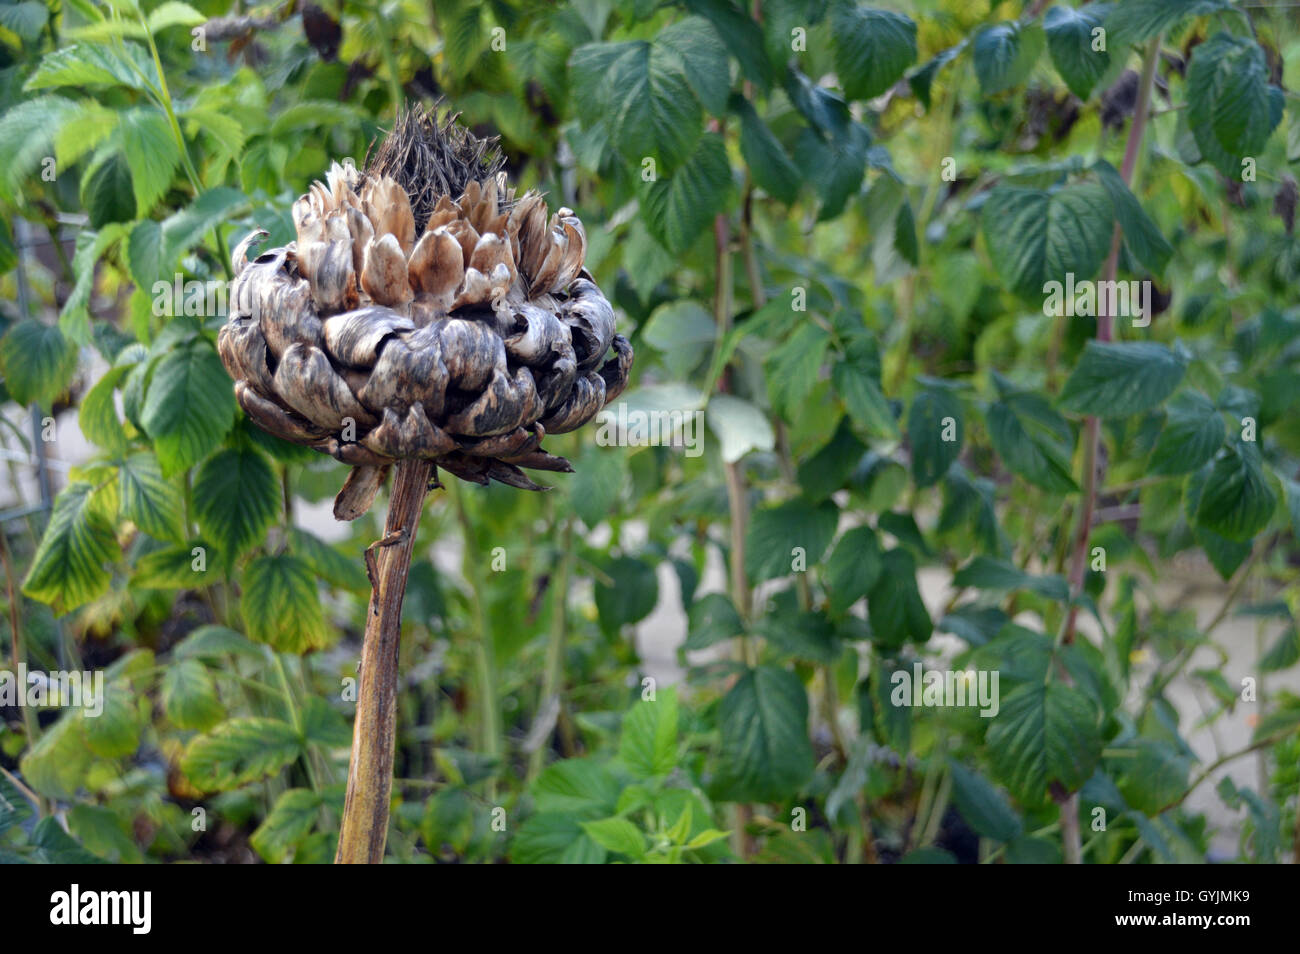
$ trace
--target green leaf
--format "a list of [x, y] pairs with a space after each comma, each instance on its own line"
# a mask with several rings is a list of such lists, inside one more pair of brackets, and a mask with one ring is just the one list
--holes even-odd
[[1099, 160], [1091, 167], [1110, 197], [1125, 246], [1133, 257], [1144, 266], [1157, 274], [1162, 273], [1173, 252], [1171, 245], [1146, 213], [1141, 204], [1114, 167], [1104, 160]]
[[1260, 659], [1260, 667], [1263, 672], [1270, 672], [1280, 671], [1290, 667], [1300, 660], [1300, 630], [1295, 626], [1290, 626], [1281, 634], [1273, 645]]
[[686, 0], [687, 8], [709, 20], [724, 43], [740, 65], [742, 73], [758, 87], [765, 92], [771, 84], [772, 67], [767, 55], [765, 42], [761, 27], [747, 11], [738, 7], [732, 0]]
[[73, 87], [80, 91], [88, 87], [107, 87], [120, 86], [142, 91], [159, 88], [157, 70], [150, 54], [141, 44], [131, 42], [114, 46], [96, 43], [75, 44], [45, 55], [23, 87], [28, 91], [52, 88]]
[[1167, 407], [1165, 423], [1150, 457], [1150, 473], [1161, 475], [1170, 475], [1187, 473], [1197, 470], [1212, 458], [1224, 442], [1225, 431], [1222, 417], [1211, 401], [1198, 391], [1185, 390], [1172, 397]]
[[913, 477], [917, 487], [931, 486], [939, 481], [959, 455], [964, 439], [964, 412], [960, 400], [947, 389], [931, 388], [919, 392], [914, 398], [908, 415], [907, 434], [911, 451]]
[[1281, 91], [1269, 85], [1268, 66], [1263, 49], [1254, 40], [1221, 32], [1195, 48], [1187, 73], [1188, 122], [1200, 152], [1225, 176], [1240, 181], [1243, 171], [1242, 160], [1248, 157], [1259, 158], [1271, 133], [1281, 119]]
[[657, 55], [676, 59], [682, 73], [699, 100], [710, 113], [720, 117], [726, 110], [730, 88], [730, 74], [726, 48], [709, 22], [701, 17], [691, 16], [666, 26], [653, 41]]
[[102, 711], [97, 715], [92, 715], [89, 709], [81, 709], [82, 733], [87, 745], [93, 753], [104, 758], [118, 758], [133, 754], [139, 747], [142, 726], [133, 691], [122, 685], [110, 685], [105, 688]]
[[45, 324], [35, 319], [24, 319], [11, 325], [0, 342], [0, 367], [9, 396], [21, 405], [36, 404], [46, 411], [55, 399], [65, 392], [77, 367], [78, 349], [57, 327]]
[[301, 751], [300, 739], [293, 726], [283, 720], [261, 717], [245, 717], [230, 720], [191, 741], [182, 757], [181, 766], [190, 782], [204, 791], [218, 791], [232, 789], [275, 773], [296, 759]]
[[309, 789], [296, 788], [283, 791], [271, 811], [250, 837], [249, 842], [262, 858], [271, 863], [282, 863], [297, 844], [310, 833], [316, 822], [323, 804], [323, 797]]
[[761, 410], [748, 401], [725, 394], [718, 394], [711, 398], [705, 415], [710, 428], [719, 440], [721, 456], [726, 463], [734, 463], [740, 460], [751, 450], [770, 451], [774, 448], [775, 438], [771, 423]]
[[165, 193], [180, 162], [180, 147], [173, 135], [169, 120], [159, 109], [152, 107], [137, 107], [121, 113], [119, 121], [125, 156], [130, 167], [136, 200], [136, 217], [146, 217], [158, 199]]
[[164, 355], [153, 370], [141, 412], [141, 422], [154, 443], [164, 474], [174, 474], [195, 464], [217, 445], [234, 423], [237, 409], [230, 380], [215, 350], [206, 339], [192, 340]]
[[18, 103], [0, 117], [0, 185], [5, 193], [11, 195], [20, 191], [24, 183], [41, 164], [46, 157], [54, 155], [54, 143], [59, 130], [79, 113], [80, 107], [71, 100], [52, 95], [39, 97]]
[[12, 32], [25, 42], [31, 43], [40, 36], [48, 19], [49, 10], [44, 4], [35, 0], [24, 0], [20, 2], [0, 6], [0, 26]]
[[81, 183], [80, 198], [89, 215], [91, 227], [100, 229], [111, 223], [128, 223], [136, 217], [136, 206], [131, 168], [123, 153], [116, 151], [100, 153], [86, 170]]
[[173, 649], [173, 656], [178, 659], [195, 658], [221, 660], [227, 656], [243, 656], [265, 660], [265, 650], [251, 642], [237, 632], [226, 627], [208, 624], [194, 630]]
[[1007, 468], [1030, 483], [1052, 493], [1063, 494], [1075, 491], [1077, 487], [1070, 473], [1074, 437], [1067, 423], [1042, 396], [1031, 392], [1022, 392], [1010, 395], [989, 407], [986, 416], [990, 441]]
[[1100, 342], [1090, 339], [1079, 362], [1066, 382], [1059, 403], [1067, 411], [1107, 418], [1127, 417], [1147, 411], [1159, 405], [1176, 389], [1187, 367], [1183, 356], [1160, 344], [1149, 342]]
[[827, 564], [826, 584], [830, 592], [829, 607], [832, 613], [843, 614], [856, 602], [867, 595], [879, 580], [884, 564], [877, 538], [871, 528], [863, 526], [851, 529], [844, 534], [835, 548]]
[[916, 563], [911, 553], [903, 549], [894, 549], [882, 554], [882, 570], [868, 595], [868, 613], [874, 641], [886, 647], [899, 647], [908, 639], [921, 643], [928, 640], [933, 630], [933, 624], [920, 594], [916, 579]]
[[625, 855], [637, 861], [644, 856], [646, 846], [645, 837], [636, 825], [624, 818], [612, 817], [605, 819], [582, 823], [582, 828], [593, 841], [610, 852]]
[[217, 544], [219, 560], [228, 568], [251, 545], [264, 539], [265, 531], [280, 511], [280, 488], [271, 466], [263, 454], [246, 444], [239, 447], [224, 449], [205, 461], [196, 474], [192, 491], [194, 512], [204, 537]]
[[575, 513], [590, 528], [594, 528], [617, 512], [617, 507], [627, 479], [626, 457], [621, 453], [612, 453], [611, 449], [598, 447], [584, 456], [577, 468], [577, 472], [570, 485], [569, 494]]
[[869, 8], [852, 3], [839, 3], [833, 7], [830, 24], [835, 69], [848, 99], [871, 99], [887, 91], [917, 58], [916, 25], [909, 17], [889, 11]]
[[132, 279], [141, 290], [151, 291], [155, 283], [161, 279], [165, 263], [163, 243], [163, 233], [161, 224], [153, 220], [146, 219], [135, 223], [126, 245], [127, 263]]
[[624, 555], [609, 560], [602, 568], [610, 583], [598, 579], [595, 589], [595, 601], [602, 626], [607, 632], [614, 633], [622, 626], [639, 622], [652, 612], [658, 600], [658, 582], [654, 567], [645, 561]]
[[721, 740], [715, 785], [720, 799], [732, 801], [785, 801], [797, 794], [812, 777], [814, 758], [807, 732], [808, 704], [803, 683], [793, 673], [767, 666], [745, 671], [722, 700], [718, 715]]
[[950, 758], [947, 763], [952, 780], [952, 794], [954, 803], [964, 819], [974, 831], [983, 836], [1001, 842], [1008, 842], [1019, 836], [1023, 830], [1022, 822], [1003, 796], [994, 786], [983, 777]]
[[1081, 99], [1087, 100], [1095, 85], [1105, 73], [1110, 64], [1110, 56], [1105, 47], [1104, 32], [1100, 35], [1102, 50], [1094, 49], [1093, 31], [1103, 27], [1105, 19], [1111, 8], [1109, 4], [1093, 3], [1076, 10], [1066, 6], [1055, 6], [1047, 11], [1044, 23], [1047, 44], [1052, 62], [1070, 90]]
[[642, 339], [670, 360], [673, 366], [685, 370], [693, 369], [711, 351], [717, 336], [717, 329], [713, 315], [698, 302], [688, 299], [678, 299], [659, 306], [651, 315], [642, 332]]
[[218, 698], [215, 684], [206, 667], [196, 659], [186, 659], [174, 662], [166, 668], [162, 681], [161, 691], [163, 707], [168, 719], [178, 728], [205, 731], [220, 723], [225, 716], [225, 711]]
[[1125, 0], [1115, 5], [1107, 20], [1106, 26], [1112, 36], [1110, 41], [1119, 47], [1123, 45], [1145, 42], [1160, 33], [1170, 33], [1186, 20], [1192, 17], [1226, 11], [1231, 8], [1228, 0]]
[[84, 435], [93, 443], [117, 455], [121, 454], [126, 450], [127, 440], [122, 422], [118, 419], [114, 396], [118, 383], [130, 366], [117, 366], [108, 370], [84, 396], [78, 414], [78, 423]]
[[207, 232], [215, 228], [248, 201], [243, 194], [235, 189], [220, 187], [203, 192], [187, 207], [173, 214], [163, 221], [163, 263], [173, 261], [200, 241]]
[[1168, 742], [1156, 739], [1137, 739], [1136, 752], [1130, 757], [1123, 760], [1124, 771], [1117, 784], [1126, 802], [1133, 808], [1153, 817], [1185, 793], [1192, 760]]
[[163, 477], [157, 458], [150, 452], [138, 452], [124, 459], [119, 468], [119, 491], [122, 517], [132, 521], [143, 531], [159, 540], [178, 541], [184, 539], [184, 503], [179, 489]]
[[983, 555], [978, 555], [954, 574], [952, 584], [955, 588], [970, 587], [981, 589], [1007, 591], [1026, 589], [1057, 601], [1066, 601], [1069, 596], [1069, 589], [1065, 579], [1058, 575], [1037, 575], [1025, 572], [1011, 563]]
[[26, 783], [38, 793], [55, 798], [71, 798], [82, 785], [93, 758], [80, 730], [81, 722], [76, 713], [68, 712], [44, 730], [40, 738], [23, 753], [19, 761], [19, 768]]
[[204, 565], [204, 570], [196, 569], [196, 561], [199, 556], [194, 550], [207, 550], [203, 542], [187, 542], [168, 546], [152, 551], [135, 560], [131, 581], [133, 587], [151, 589], [193, 589], [218, 580], [217, 567]]
[[794, 203], [802, 182], [802, 175], [781, 144], [747, 100], [738, 96], [733, 99], [733, 107], [741, 119], [740, 144], [741, 153], [756, 183], [773, 197], [786, 204]]
[[642, 700], [636, 703], [624, 717], [619, 749], [620, 758], [637, 775], [643, 778], [661, 777], [670, 774], [677, 765], [678, 702], [675, 690], [670, 687], [657, 692], [654, 700]]
[[546, 768], [538, 777], [531, 790], [539, 813], [560, 813], [579, 817], [594, 818], [609, 814], [614, 808], [619, 796], [619, 783], [603, 765], [589, 758], [572, 758], [559, 761]]
[[838, 520], [838, 509], [833, 502], [825, 501], [815, 504], [802, 497], [756, 511], [747, 533], [744, 558], [746, 575], [752, 584], [794, 573], [792, 565], [798, 555], [794, 549], [802, 547], [805, 564], [811, 566], [819, 562], [834, 536]]
[[826, 331], [812, 321], [799, 326], [788, 339], [774, 350], [765, 363], [768, 392], [774, 409], [788, 418], [808, 397], [820, 378], [820, 372], [830, 340]]
[[1267, 483], [1256, 446], [1234, 441], [1226, 446], [1210, 468], [1196, 511], [1196, 525], [1234, 542], [1246, 542], [1268, 524], [1276, 505], [1276, 498]]
[[56, 497], [51, 518], [34, 556], [31, 569], [23, 585], [23, 592], [34, 599], [60, 606], [65, 611], [78, 607], [98, 597], [109, 587], [110, 575], [106, 565], [118, 559], [119, 549], [112, 525], [106, 515], [92, 504], [93, 485], [83, 482], [71, 482]]
[[285, 554], [260, 557], [247, 566], [244, 576], [244, 588], [241, 607], [248, 636], [255, 641], [265, 643], [280, 652], [299, 654], [326, 646], [331, 640], [331, 634], [327, 629], [317, 590], [316, 579], [309, 566], [300, 558]]
[[1102, 741], [1093, 704], [1081, 690], [1055, 682], [1031, 681], [1014, 689], [1003, 698], [999, 713], [992, 718], [986, 739], [995, 774], [1022, 804], [1037, 806], [1047, 799], [1050, 785], [1057, 783], [1068, 792], [1077, 791], [1092, 774], [1100, 756]]
[[863, 369], [849, 362], [840, 362], [832, 369], [832, 381], [854, 422], [869, 433], [888, 438], [898, 437], [898, 428], [893, 411], [883, 394], [877, 381]]
[[306, 561], [313, 571], [329, 584], [358, 593], [369, 593], [369, 583], [364, 571], [355, 558], [349, 558], [337, 548], [308, 531], [295, 527], [290, 532], [291, 550]]
[[693, 602], [688, 613], [688, 634], [684, 647], [687, 651], [700, 650], [743, 634], [744, 626], [730, 598], [722, 593], [711, 593], [700, 597]]
[[701, 137], [687, 160], [671, 176], [658, 178], [646, 189], [642, 202], [643, 220], [650, 234], [669, 251], [678, 254], [687, 251], [712, 220], [715, 214], [725, 208], [731, 188], [731, 169], [721, 137], [712, 132]]
[[847, 417], [841, 419], [840, 423], [831, 439], [815, 453], [799, 461], [797, 477], [804, 495], [813, 500], [820, 500], [849, 485], [854, 472], [868, 451], [866, 446], [854, 435]]
[[982, 229], [995, 268], [1007, 287], [1026, 299], [1042, 301], [1049, 291], [1048, 282], [1065, 282], [1069, 273], [1078, 281], [1093, 278], [1109, 251], [1114, 225], [1113, 207], [1105, 188], [1098, 183], [1083, 182], [1070, 185], [1053, 192], [1018, 186], [999, 185], [992, 190], [981, 212]]
[[662, 167], [659, 172], [671, 172], [691, 154], [701, 134], [702, 111], [689, 82], [684, 59], [665, 47], [638, 40], [613, 44], [599, 43], [579, 47], [570, 58], [570, 69], [580, 108], [588, 119], [609, 117], [611, 141], [625, 158], [639, 165], [645, 157], [654, 157]]
[[510, 845], [511, 860], [517, 864], [602, 864], [608, 852], [584, 831], [578, 819], [566, 814], [542, 812], [529, 818], [520, 828]]
[[303, 744], [314, 744], [327, 749], [338, 749], [350, 746], [353, 734], [350, 726], [342, 714], [320, 695], [311, 695], [303, 703], [301, 715]]
[[1009, 21], [986, 27], [976, 35], [972, 47], [976, 74], [983, 94], [987, 96], [1009, 89], [1019, 84], [1027, 77], [1042, 50], [1044, 39], [1042, 31], [1035, 26]]
[[866, 172], [868, 152], [872, 149], [872, 139], [869, 130], [859, 122], [849, 121], [826, 138], [809, 128], [802, 130], [794, 146], [794, 161], [797, 167], [804, 171], [805, 177], [815, 187], [821, 206], [818, 215], [818, 221], [827, 221], [839, 215], [850, 199], [859, 193]]

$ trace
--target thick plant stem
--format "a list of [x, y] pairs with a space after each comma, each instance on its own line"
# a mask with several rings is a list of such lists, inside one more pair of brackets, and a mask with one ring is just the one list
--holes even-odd
[[[1082, 504], [1068, 575], [1072, 600], [1062, 632], [1062, 643], [1069, 644], [1074, 640], [1078, 611], [1077, 598], [1082, 593], [1086, 572], [1091, 526], [1099, 492], [1100, 420], [1090, 415], [1085, 421], [1083, 464]], [[1158, 34], [1152, 38], [1144, 52], [1144, 62], [1133, 120], [1126, 144], [1120, 175], [1126, 185], [1131, 183], [1148, 118], [1162, 36]], [[1059, 800], [1064, 862], [1074, 864], [1082, 863], [1082, 850], [1078, 816], [1079, 802], [1077, 793], [1070, 793]], [[1122, 236], [1118, 223], [1114, 227], [1110, 252], [1104, 267], [1103, 282], [1115, 282]], [[1113, 316], [1106, 307], [1097, 317], [1097, 341], [1108, 342], [1113, 338]]]
[[363, 645], [352, 751], [336, 863], [382, 863], [387, 834], [394, 760], [401, 609], [421, 511], [433, 471], [432, 462], [425, 460], [401, 460], [396, 466], [384, 537], [367, 550], [366, 557], [372, 588]]

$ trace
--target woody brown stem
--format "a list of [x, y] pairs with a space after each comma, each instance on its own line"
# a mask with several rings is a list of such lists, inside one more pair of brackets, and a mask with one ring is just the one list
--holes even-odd
[[394, 756], [401, 610], [420, 514], [434, 468], [430, 460], [400, 460], [396, 466], [384, 537], [366, 552], [367, 567], [372, 573], [372, 592], [364, 637], [351, 758], [336, 863], [382, 863], [388, 827]]

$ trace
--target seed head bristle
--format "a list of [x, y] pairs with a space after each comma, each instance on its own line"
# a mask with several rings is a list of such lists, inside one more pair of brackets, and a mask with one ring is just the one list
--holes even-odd
[[[407, 193], [415, 221], [417, 238], [421, 233], [440, 196], [445, 194], [458, 199], [470, 181], [485, 182], [497, 174], [505, 164], [505, 158], [497, 147], [498, 137], [480, 138], [457, 122], [459, 114], [449, 112], [440, 124], [434, 111], [417, 104], [399, 112], [395, 125], [380, 144], [378, 151], [368, 157], [365, 170], [367, 175], [379, 177], [386, 175], [394, 179]], [[503, 208], [504, 196], [499, 196], [499, 204]]]

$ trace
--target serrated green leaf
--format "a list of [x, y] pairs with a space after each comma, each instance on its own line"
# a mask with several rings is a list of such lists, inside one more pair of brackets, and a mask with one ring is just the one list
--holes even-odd
[[982, 228], [995, 269], [1007, 287], [1025, 299], [1042, 301], [1048, 293], [1048, 282], [1064, 283], [1070, 273], [1078, 280], [1092, 279], [1110, 249], [1114, 220], [1112, 202], [1100, 183], [1074, 183], [1055, 192], [1018, 186], [999, 185], [993, 189], [981, 212]]
[[1046, 802], [1051, 784], [1057, 783], [1068, 792], [1076, 791], [1091, 776], [1100, 756], [1102, 744], [1093, 703], [1078, 689], [1053, 682], [1032, 681], [1014, 689], [1003, 698], [998, 714], [991, 718], [986, 740], [996, 775], [1022, 804], [1036, 806]]
[[898, 647], [908, 640], [923, 642], [928, 640], [933, 630], [933, 623], [920, 594], [916, 579], [916, 563], [911, 553], [903, 549], [894, 549], [882, 554], [882, 568], [875, 584], [868, 593], [868, 614], [871, 625], [873, 640], [885, 647]]
[[669, 251], [678, 254], [689, 249], [711, 221], [714, 215], [725, 207], [731, 187], [731, 170], [722, 138], [713, 132], [700, 137], [689, 157], [671, 176], [661, 177], [649, 185], [642, 201], [643, 218], [647, 231]]
[[746, 575], [752, 584], [794, 573], [792, 566], [797, 557], [796, 548], [801, 549], [806, 566], [811, 566], [819, 562], [834, 536], [838, 520], [838, 508], [830, 500], [815, 504], [802, 497], [756, 511], [748, 528], [744, 558]]
[[[1110, 64], [1110, 56], [1105, 43], [1104, 22], [1111, 8], [1109, 4], [1095, 3], [1075, 9], [1064, 6], [1055, 6], [1048, 10], [1044, 19], [1044, 30], [1052, 62], [1070, 90], [1081, 99], [1087, 100], [1095, 85], [1105, 73]], [[1094, 30], [1103, 29], [1101, 37], [1094, 37]], [[1101, 49], [1095, 49], [1099, 38]]]
[[331, 640], [317, 592], [316, 578], [304, 561], [290, 554], [261, 556], [248, 565], [244, 575], [244, 588], [241, 609], [249, 638], [269, 645], [277, 651], [298, 654], [326, 646]]
[[156, 457], [150, 452], [138, 452], [124, 459], [119, 468], [119, 490], [122, 517], [133, 521], [142, 531], [160, 540], [177, 541], [184, 538], [184, 506], [180, 490], [164, 478]]
[[195, 339], [163, 356], [154, 367], [141, 412], [141, 422], [154, 443], [164, 474], [172, 474], [188, 468], [203, 458], [222, 438], [234, 423], [236, 409], [231, 382], [214, 348], [204, 339]]
[[1004, 91], [1021, 83], [1029, 74], [1042, 50], [1044, 39], [1042, 31], [1035, 25], [1009, 21], [986, 27], [975, 36], [972, 47], [976, 74], [983, 94], [987, 96]]
[[191, 741], [182, 758], [181, 767], [192, 784], [206, 791], [218, 791], [232, 789], [275, 773], [298, 757], [301, 751], [301, 742], [292, 725], [279, 719], [259, 717], [245, 717], [230, 720]]
[[895, 12], [864, 7], [854, 3], [841, 3], [833, 7], [830, 20], [831, 26], [832, 49], [836, 71], [846, 95], [851, 99], [870, 99], [885, 93], [917, 58], [916, 25], [909, 17]]
[[130, 167], [136, 203], [136, 217], [142, 218], [148, 215], [156, 201], [165, 193], [180, 162], [180, 146], [173, 136], [169, 120], [159, 109], [152, 107], [136, 107], [120, 114], [119, 124], [125, 157]]
[[1281, 92], [1269, 85], [1268, 67], [1263, 49], [1254, 40], [1221, 32], [1195, 48], [1187, 73], [1188, 122], [1200, 152], [1228, 178], [1241, 180], [1244, 159], [1258, 157], [1281, 117]]
[[1150, 470], [1152, 474], [1169, 475], [1189, 473], [1198, 469], [1211, 459], [1224, 442], [1225, 430], [1221, 415], [1210, 400], [1197, 391], [1185, 390], [1174, 396], [1168, 403], [1165, 423], [1150, 457]]
[[721, 740], [715, 785], [719, 798], [732, 801], [784, 801], [798, 792], [813, 776], [813, 754], [807, 731], [808, 704], [804, 686], [795, 674], [768, 666], [745, 671], [722, 700], [718, 716]]
[[283, 791], [270, 812], [250, 837], [249, 842], [262, 858], [273, 864], [283, 863], [296, 844], [308, 835], [316, 823], [323, 801], [320, 795], [309, 789], [296, 788]]
[[1196, 510], [1196, 525], [1237, 544], [1247, 541], [1267, 525], [1276, 506], [1276, 498], [1269, 486], [1256, 447], [1231, 441], [1210, 467]]
[[23, 592], [34, 599], [61, 606], [65, 611], [78, 607], [101, 595], [108, 587], [111, 575], [105, 565], [119, 557], [118, 545], [110, 520], [92, 505], [93, 485], [83, 482], [71, 482], [55, 498], [53, 512], [34, 557], [31, 569], [23, 585]]
[[225, 717], [225, 711], [218, 698], [214, 681], [205, 666], [196, 659], [186, 659], [175, 662], [166, 668], [162, 681], [161, 691], [163, 707], [168, 719], [179, 728], [204, 731], [213, 727]]
[[913, 479], [918, 487], [931, 486], [939, 481], [959, 455], [965, 436], [964, 411], [960, 400], [947, 389], [931, 388], [919, 392], [914, 398], [908, 415], [907, 434], [911, 449]]
[[1081, 358], [1065, 384], [1059, 403], [1064, 410], [1106, 418], [1126, 417], [1147, 411], [1159, 405], [1177, 388], [1187, 368], [1183, 356], [1161, 344], [1150, 342], [1100, 342], [1089, 339]]
[[856, 602], [867, 595], [879, 580], [884, 564], [877, 538], [871, 528], [863, 526], [852, 529], [845, 533], [837, 544], [827, 564], [826, 583], [830, 593], [829, 606], [832, 613], [843, 614]]
[[670, 775], [677, 763], [678, 704], [675, 690], [670, 687], [658, 691], [654, 699], [637, 701], [624, 717], [618, 752], [622, 760], [634, 773], [645, 779]]
[[65, 391], [77, 367], [78, 349], [58, 328], [33, 319], [24, 319], [13, 324], [0, 340], [0, 367], [9, 396], [20, 404], [36, 404], [48, 411], [53, 401]]
[[980, 835], [1001, 842], [1011, 841], [1022, 833], [1023, 827], [1021, 820], [1000, 792], [982, 776], [949, 758], [947, 762], [953, 785], [952, 794], [954, 803], [965, 821]]
[[1040, 395], [1020, 392], [990, 406], [986, 418], [991, 443], [1009, 470], [1033, 484], [1052, 493], [1063, 494], [1073, 492], [1077, 487], [1070, 473], [1073, 437], [1067, 423]]

